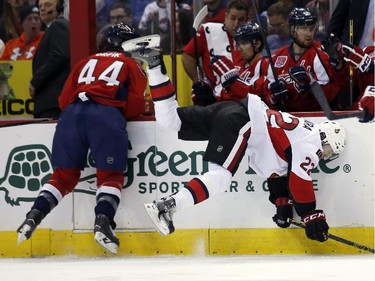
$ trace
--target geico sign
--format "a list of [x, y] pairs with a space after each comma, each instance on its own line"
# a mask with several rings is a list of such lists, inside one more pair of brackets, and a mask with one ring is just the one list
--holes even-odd
[[0, 108], [0, 115], [21, 115], [26, 114], [30, 115], [33, 113], [34, 107], [34, 101], [30, 99], [25, 100], [19, 99], [15, 99], [11, 100], [0, 100], [1, 105]]

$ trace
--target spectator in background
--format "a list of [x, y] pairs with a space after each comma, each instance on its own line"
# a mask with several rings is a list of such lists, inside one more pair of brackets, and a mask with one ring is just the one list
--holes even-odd
[[[192, 99], [195, 104], [206, 105], [216, 102], [216, 97], [220, 95], [222, 88], [220, 82], [209, 67], [212, 55], [226, 56], [235, 66], [239, 66], [243, 65], [244, 61], [239, 51], [235, 49], [234, 41], [233, 37], [235, 32], [238, 27], [248, 21], [249, 6], [245, 1], [239, 0], [231, 0], [228, 4], [224, 23], [207, 23], [202, 25], [197, 32], [197, 48], [198, 52], [196, 55], [194, 37], [193, 37], [183, 50], [182, 59], [182, 63], [185, 71], [193, 82]], [[196, 60], [196, 56], [200, 57], [202, 60], [204, 75], [207, 79], [203, 81], [198, 79]]]
[[20, 11], [24, 6], [28, 5], [28, 0], [7, 0], [3, 2], [3, 14], [0, 20], [0, 38], [5, 44], [9, 40], [19, 37], [22, 34], [23, 30], [20, 17]]
[[5, 49], [1, 57], [1, 60], [28, 60], [33, 59], [42, 37], [43, 37], [44, 32], [41, 31], [41, 20], [39, 14], [39, 9], [35, 6], [27, 6], [21, 9], [20, 15], [21, 21], [24, 31], [19, 38], [12, 39], [7, 42], [5, 46]]
[[[374, 40], [375, 33], [374, 26], [374, 0], [358, 0], [354, 1], [350, 0], [339, 0], [335, 9], [331, 17], [327, 31], [327, 35], [333, 34], [339, 38], [343, 44], [350, 44], [358, 46], [361, 48], [372, 45]], [[353, 41], [350, 40], [350, 22], [353, 21]]]
[[[289, 27], [288, 20], [289, 14], [293, 8], [293, 7], [289, 5], [285, 5], [283, 1], [279, 1], [269, 6], [267, 10], [269, 33], [268, 31], [267, 41], [269, 45], [271, 54], [272, 54], [278, 49], [284, 46], [290, 45], [293, 41], [289, 34]], [[266, 51], [263, 51], [263, 54], [266, 55]]]
[[110, 8], [115, 2], [119, 2], [121, 0], [95, 0], [96, 6], [96, 17], [97, 29], [98, 31], [110, 22], [109, 17], [109, 12]]
[[315, 40], [319, 41], [323, 41], [327, 36], [327, 32], [326, 31], [329, 23], [330, 17], [330, 5], [329, 0], [310, 0], [306, 5], [306, 6], [317, 18], [317, 33], [315, 36]]
[[100, 29], [97, 34], [97, 46], [100, 50], [100, 46], [103, 42], [103, 36], [107, 37], [107, 32], [109, 27], [117, 24], [122, 23], [133, 27], [136, 32], [139, 33], [138, 28], [138, 24], [134, 17], [133, 16], [132, 11], [129, 5], [122, 2], [114, 2], [111, 6], [109, 10], [109, 22]]
[[133, 14], [130, 6], [127, 4], [120, 2], [115, 2], [111, 7], [109, 13], [110, 24], [113, 25], [120, 24], [118, 23], [123, 23], [127, 25], [132, 26], [136, 31], [138, 34], [138, 23], [133, 16]]
[[204, 23], [210, 22], [223, 23], [225, 19], [226, 9], [226, 5], [227, 7], [228, 0], [205, 0], [203, 1], [204, 5], [207, 5], [208, 11], [208, 15], [204, 18]]
[[34, 118], [58, 118], [61, 112], [58, 102], [58, 98], [60, 94], [66, 79], [70, 72], [70, 43], [69, 22], [63, 16], [63, 0], [40, 0], [38, 4], [40, 12], [40, 16], [42, 21], [46, 26], [45, 34], [40, 42], [39, 46], [33, 60], [32, 72], [33, 75], [29, 85], [29, 91], [30, 95], [34, 100]]
[[170, 16], [168, 12], [166, 0], [156, 0], [148, 4], [145, 8], [138, 27], [139, 31], [142, 36], [152, 34], [159, 34], [161, 38], [161, 46], [163, 49], [163, 53], [170, 53], [170, 38], [171, 34], [170, 23]]

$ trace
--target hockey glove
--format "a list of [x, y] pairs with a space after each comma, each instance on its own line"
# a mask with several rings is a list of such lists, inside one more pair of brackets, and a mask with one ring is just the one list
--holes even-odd
[[283, 103], [286, 100], [288, 96], [287, 84], [285, 80], [283, 79], [279, 79], [278, 81], [272, 82], [269, 86], [269, 88], [271, 93], [270, 98], [271, 103], [274, 105]]
[[239, 77], [239, 73], [238, 71], [233, 65], [232, 61], [230, 61], [227, 57], [223, 56], [218, 56], [216, 55], [211, 58], [211, 62], [210, 67], [220, 78], [221, 83], [224, 88], [226, 88], [227, 87]]
[[192, 89], [192, 99], [194, 103], [198, 105], [205, 106], [212, 104], [216, 102], [216, 98], [213, 94], [213, 89], [212, 85], [209, 80], [205, 79], [204, 81], [199, 81], [193, 84]]
[[360, 48], [356, 46], [352, 47], [346, 45], [342, 45], [343, 50], [345, 54], [344, 60], [349, 63], [352, 67], [356, 69], [358, 68], [362, 73], [370, 71], [374, 71], [374, 63], [372, 59]]
[[293, 205], [292, 200], [287, 197], [281, 197], [276, 200], [275, 203], [277, 209], [276, 213], [272, 218], [275, 223], [281, 228], [285, 228], [289, 227], [293, 218]]
[[304, 222], [305, 226], [305, 231], [306, 235], [309, 239], [316, 240], [322, 242], [326, 241], [328, 238], [328, 231], [329, 227], [327, 223], [326, 222], [326, 218], [324, 212], [321, 210], [315, 210], [309, 212], [302, 216], [302, 221]]
[[363, 117], [364, 118], [358, 121], [362, 122], [368, 122], [374, 119], [374, 109], [375, 91], [375, 87], [373, 86], [367, 86], [365, 90], [364, 94], [359, 103], [359, 107], [360, 109], [365, 111], [365, 116]]
[[308, 74], [303, 66], [293, 66], [288, 69], [288, 72], [291, 78], [295, 83], [296, 88], [298, 92], [308, 92], [310, 88], [310, 84], [311, 80]]
[[342, 45], [339, 39], [334, 34], [330, 34], [326, 41], [322, 42], [322, 49], [329, 55], [330, 61], [329, 59], [330, 63], [333, 67], [338, 67], [340, 63], [343, 59], [344, 53], [343, 55]]

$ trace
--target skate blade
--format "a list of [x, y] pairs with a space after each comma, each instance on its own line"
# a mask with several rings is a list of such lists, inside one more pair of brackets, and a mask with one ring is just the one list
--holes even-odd
[[18, 233], [18, 236], [17, 245], [21, 244], [23, 241], [27, 240], [27, 237], [22, 233]]
[[129, 40], [126, 41], [122, 43], [122, 49], [126, 52], [130, 52], [138, 50], [141, 48], [153, 48], [160, 47], [160, 39], [161, 41], [160, 35], [156, 34], [151, 34], [153, 35], [149, 35]]
[[107, 250], [113, 254], [117, 254], [117, 251], [118, 245], [114, 243], [109, 239], [102, 233], [100, 232], [96, 232], [95, 235], [95, 241], [105, 249]]
[[24, 241], [28, 240], [27, 236], [26, 235], [27, 232], [30, 231], [31, 227], [27, 225], [24, 225], [22, 228], [17, 231], [18, 235], [17, 245], [18, 245]]
[[152, 220], [154, 224], [159, 232], [161, 234], [165, 236], [169, 234], [170, 233], [168, 225], [163, 218], [161, 221], [159, 218], [159, 211], [155, 204], [153, 203], [147, 203], [143, 205], [145, 206], [144, 207], [147, 212], [149, 216]]

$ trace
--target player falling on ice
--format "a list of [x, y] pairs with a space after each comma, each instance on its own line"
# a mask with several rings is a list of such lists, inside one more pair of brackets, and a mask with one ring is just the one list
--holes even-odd
[[[271, 110], [256, 95], [250, 94], [240, 102], [228, 101], [213, 104], [205, 107], [201, 106], [179, 107], [176, 100], [175, 90], [167, 76], [160, 52], [156, 49], [144, 49], [131, 55], [135, 58], [148, 63], [148, 78], [155, 109], [155, 115], [158, 123], [164, 127], [178, 132], [179, 138], [183, 140], [209, 140], [204, 157], [208, 163], [209, 171], [203, 175], [192, 179], [176, 193], [145, 205], [146, 210], [161, 234], [166, 235], [174, 232], [173, 213], [200, 203], [219, 193], [224, 192], [230, 186], [232, 178], [245, 154], [249, 157], [249, 165], [259, 176], [269, 179], [270, 200], [277, 207], [276, 214], [273, 218], [279, 227], [288, 227], [293, 216], [292, 205], [306, 225], [305, 231], [308, 238], [322, 242], [328, 239], [328, 226], [324, 212], [316, 209], [316, 203], [311, 172], [317, 166], [320, 159], [342, 152], [346, 144], [346, 136], [344, 128], [337, 122], [327, 121], [317, 125], [303, 118], [298, 118], [287, 113]], [[225, 73], [231, 69], [226, 66], [225, 60], [215, 58], [211, 65], [212, 69], [219, 75], [229, 91], [242, 88], [242, 82]], [[226, 81], [225, 77], [229, 77], [230, 81]]]

